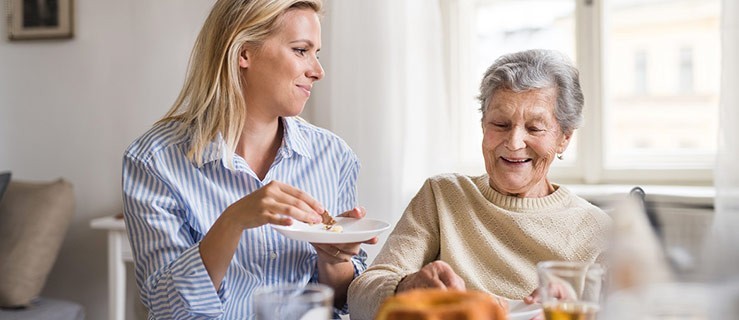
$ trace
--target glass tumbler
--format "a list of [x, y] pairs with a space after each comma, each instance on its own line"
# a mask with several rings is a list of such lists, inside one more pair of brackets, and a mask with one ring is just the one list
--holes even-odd
[[600, 302], [603, 291], [604, 271], [600, 265], [592, 263], [556, 261], [545, 261], [537, 264], [537, 268], [539, 280], [539, 293], [546, 320], [595, 320], [600, 307]]
[[331, 319], [333, 308], [333, 289], [328, 286], [316, 283], [304, 284], [286, 283], [260, 288], [255, 291], [253, 295], [253, 302], [256, 313], [256, 319], [261, 320], [326, 320]]

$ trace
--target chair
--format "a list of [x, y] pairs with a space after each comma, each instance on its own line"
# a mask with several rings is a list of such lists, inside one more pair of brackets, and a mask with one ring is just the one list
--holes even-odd
[[637, 186], [630, 190], [629, 195], [632, 198], [637, 200], [640, 204], [649, 221], [651, 227], [655, 234], [662, 243], [663, 241], [663, 233], [662, 226], [661, 222], [654, 209], [646, 200], [646, 193], [641, 187]]
[[[52, 182], [30, 182], [10, 181], [4, 194], [0, 199], [0, 320], [12, 319], [57, 320], [81, 320], [85, 318], [83, 306], [73, 302], [39, 297], [47, 276], [53, 266], [74, 212], [74, 195], [72, 184], [60, 179]], [[9, 174], [5, 174], [5, 181], [9, 180]]]
[[661, 246], [672, 272], [676, 274], [681, 274], [691, 271], [694, 267], [694, 260], [692, 256], [684, 247], [677, 245], [668, 243], [666, 237], [663, 223], [657, 214], [653, 206], [647, 201], [646, 193], [642, 188], [637, 186], [631, 189], [629, 196], [639, 202], [641, 207], [648, 219], [650, 225]]

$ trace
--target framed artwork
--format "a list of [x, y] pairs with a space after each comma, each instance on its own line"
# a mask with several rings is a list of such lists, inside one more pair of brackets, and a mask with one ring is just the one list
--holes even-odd
[[73, 0], [6, 0], [8, 19], [8, 36], [10, 40], [53, 39], [73, 38]]

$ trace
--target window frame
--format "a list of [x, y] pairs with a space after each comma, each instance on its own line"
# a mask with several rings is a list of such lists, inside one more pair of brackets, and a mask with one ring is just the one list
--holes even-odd
[[[713, 164], [704, 166], [683, 166], [679, 163], [669, 164], [662, 162], [650, 167], [618, 168], [607, 168], [605, 160], [605, 125], [604, 116], [608, 106], [604, 94], [607, 79], [603, 76], [603, 65], [606, 61], [604, 53], [606, 52], [605, 29], [607, 18], [602, 0], [575, 0], [575, 35], [577, 66], [580, 72], [580, 80], [586, 103], [583, 111], [585, 124], [575, 132], [578, 140], [577, 150], [567, 150], [576, 152], [576, 160], [570, 165], [554, 165], [548, 176], [553, 180], [562, 183], [600, 184], [620, 184], [712, 185], [714, 176]], [[462, 138], [462, 127], [470, 125], [461, 123], [460, 111], [454, 109], [461, 105], [466, 105], [470, 86], [477, 88], [480, 79], [468, 79], [464, 73], [470, 70], [471, 58], [472, 24], [469, 20], [460, 18], [474, 16], [474, 7], [478, 4], [497, 0], [440, 0], [444, 37], [447, 42], [443, 45], [448, 94], [448, 104], [456, 141]], [[467, 151], [460, 147], [456, 152], [460, 171], [466, 173], [480, 173], [480, 163], [464, 163], [460, 154]], [[462, 32], [467, 28], [469, 32]]]

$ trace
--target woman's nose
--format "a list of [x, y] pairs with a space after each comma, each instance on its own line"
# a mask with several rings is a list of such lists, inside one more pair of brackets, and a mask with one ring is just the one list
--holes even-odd
[[315, 80], [316, 81], [320, 80], [324, 77], [325, 73], [320, 62], [317, 58], [314, 58], [308, 71], [306, 75], [306, 76]]
[[517, 150], [525, 148], [525, 131], [518, 128], [513, 128], [509, 133], [508, 138], [506, 142], [506, 147], [510, 150]]

